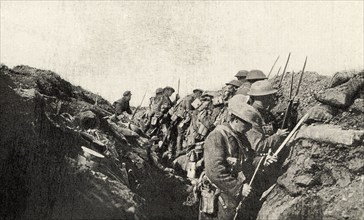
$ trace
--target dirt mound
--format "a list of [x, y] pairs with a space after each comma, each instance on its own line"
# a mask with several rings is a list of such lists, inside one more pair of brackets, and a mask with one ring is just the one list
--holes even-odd
[[[293, 149], [283, 168], [284, 173], [279, 178], [276, 185], [268, 195], [258, 215], [258, 220], [280, 219], [362, 219], [364, 215], [363, 175], [364, 171], [363, 113], [361, 110], [362, 96], [353, 93], [354, 103], [349, 107], [339, 109], [333, 106], [336, 110], [332, 118], [324, 123], [319, 121], [314, 124], [302, 128], [294, 140], [287, 147]], [[299, 114], [303, 115], [320, 102], [313, 98], [316, 93], [324, 91], [329, 88], [350, 81], [341, 79], [334, 83], [329, 78], [320, 76], [314, 73], [306, 73], [299, 95], [300, 101]], [[288, 77], [283, 84], [283, 93], [279, 105], [283, 105], [288, 99], [287, 89], [289, 88]], [[355, 73], [349, 76], [354, 77]], [[319, 108], [320, 111], [326, 108]], [[338, 74], [342, 76], [348, 74]], [[276, 84], [278, 79], [274, 79]]]
[[17, 66], [13, 70], [1, 64], [0, 83], [0, 149], [1, 173], [0, 180], [2, 184], [0, 191], [1, 204], [0, 213], [1, 218], [49, 219], [142, 219], [161, 216], [168, 218], [177, 217], [190, 219], [197, 216], [197, 210], [191, 210], [181, 206], [189, 192], [189, 183], [173, 175], [166, 175], [152, 165], [147, 154], [148, 140], [142, 137], [116, 134], [105, 117], [113, 111], [111, 104], [101, 97], [65, 81], [55, 73], [26, 66]]

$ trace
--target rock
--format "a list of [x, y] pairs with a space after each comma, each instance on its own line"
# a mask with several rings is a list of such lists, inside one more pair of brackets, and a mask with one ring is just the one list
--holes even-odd
[[336, 87], [327, 89], [323, 91], [322, 91], [315, 95], [315, 98], [322, 103], [341, 108], [344, 108], [350, 106], [353, 102], [355, 97], [364, 86], [364, 71], [362, 71], [345, 83], [342, 84]]
[[297, 185], [305, 187], [313, 185], [314, 180], [312, 176], [310, 175], [301, 175], [295, 178], [295, 182]]
[[100, 123], [100, 122], [97, 116], [92, 111], [88, 110], [88, 111], [81, 112], [76, 116], [76, 120], [78, 120], [81, 127], [85, 129], [85, 130], [89, 129], [93, 129], [98, 127]]
[[350, 171], [356, 174], [360, 173], [361, 174], [363, 173], [364, 169], [364, 159], [362, 158], [354, 157], [356, 158], [354, 158], [347, 162], [347, 166]]
[[359, 176], [350, 183], [351, 184], [340, 190], [332, 188], [324, 193], [325, 197], [327, 194], [331, 195], [327, 206], [323, 214], [326, 219], [362, 219], [364, 215], [364, 203], [363, 190], [364, 186], [363, 181]]
[[333, 168], [332, 169], [332, 174], [333, 176], [336, 180], [337, 185], [341, 187], [345, 187], [349, 185], [351, 181], [351, 176], [347, 169], [343, 167], [335, 167]]
[[357, 111], [363, 113], [364, 113], [364, 100], [363, 98], [359, 98], [355, 100], [354, 103], [350, 106], [349, 111]]
[[353, 78], [355, 74], [351, 72], [339, 72], [335, 73], [330, 82], [328, 86], [330, 88], [332, 88], [342, 84], [348, 81], [352, 78]]
[[357, 143], [360, 143], [364, 138], [364, 131], [352, 130], [343, 130], [340, 126], [327, 124], [313, 124], [315, 125], [303, 126], [301, 127], [296, 136], [296, 139], [304, 138], [314, 140], [318, 142], [325, 142], [335, 144], [342, 144], [352, 146]]
[[319, 103], [321, 104], [316, 105], [313, 107], [308, 111], [309, 115], [307, 120], [305, 121], [308, 122], [323, 122], [328, 121], [333, 118], [337, 111], [334, 107]]

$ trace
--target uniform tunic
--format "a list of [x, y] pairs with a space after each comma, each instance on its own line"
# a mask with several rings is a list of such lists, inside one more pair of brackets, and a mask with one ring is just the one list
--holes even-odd
[[132, 112], [130, 108], [129, 100], [128, 100], [124, 97], [120, 99], [115, 102], [115, 114], [118, 115], [122, 114], [123, 112], [127, 112], [128, 114], [132, 114]]
[[[242, 198], [241, 193], [243, 184], [249, 181], [253, 172], [253, 167], [252, 162], [254, 157], [254, 153], [251, 149], [248, 141], [244, 135], [234, 133], [229, 124], [224, 124], [216, 127], [207, 137], [205, 143], [204, 155], [206, 175], [210, 180], [214, 184], [222, 191], [220, 196], [221, 196], [227, 208], [224, 208], [222, 203], [218, 201], [218, 209], [216, 215], [207, 215], [203, 213], [200, 213], [200, 219], [233, 219], [237, 205]], [[229, 158], [236, 158], [237, 162], [235, 166], [230, 165]]]
[[248, 131], [246, 136], [251, 144], [252, 148], [257, 152], [262, 153], [266, 153], [270, 147], [273, 151], [276, 150], [283, 141], [284, 137], [279, 136], [275, 134], [276, 130], [276, 122], [274, 121], [274, 117], [270, 112], [258, 107], [253, 104], [252, 106], [256, 108], [260, 114], [260, 121], [253, 125], [252, 129]]

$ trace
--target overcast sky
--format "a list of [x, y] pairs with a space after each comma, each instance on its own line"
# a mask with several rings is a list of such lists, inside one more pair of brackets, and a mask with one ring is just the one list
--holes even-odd
[[[302, 67], [306, 54], [308, 58], [306, 70], [315, 71], [321, 74], [331, 74], [337, 71], [364, 68], [363, 27], [363, 1], [290, 2], [286, 1], [266, 2], [216, 2], [161, 2], [155, 1], [129, 2], [110, 1], [106, 2], [88, 1], [90, 2], [24, 1], [1, 1], [1, 62], [11, 67], [22, 64], [54, 71], [75, 85], [79, 85], [112, 101], [119, 99], [124, 90], [131, 90], [134, 95], [130, 104], [138, 105], [145, 91], [150, 98], [157, 87], [171, 86], [176, 88], [179, 77], [181, 81], [180, 94], [184, 96], [195, 88], [210, 89], [219, 89], [226, 82], [231, 80], [238, 70], [260, 69], [267, 74], [278, 54], [280, 58], [273, 72], [275, 74], [279, 67], [284, 65], [288, 53], [292, 51], [291, 60], [287, 70], [299, 71]], [[144, 106], [149, 101], [145, 99]]]

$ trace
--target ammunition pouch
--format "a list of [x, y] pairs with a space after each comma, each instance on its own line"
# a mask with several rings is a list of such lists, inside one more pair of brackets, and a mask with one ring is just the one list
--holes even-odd
[[158, 121], [158, 117], [154, 116], [151, 118], [151, 125], [155, 126], [156, 124], [157, 126]]
[[211, 182], [205, 174], [205, 172], [202, 172], [197, 186], [200, 192], [200, 212], [211, 215], [216, 215], [217, 213], [218, 207], [218, 203], [219, 201], [224, 209], [227, 207], [223, 199], [220, 195], [221, 191], [216, 185]]
[[201, 192], [200, 211], [206, 214], [215, 214], [217, 210], [217, 195], [216, 195], [214, 190], [211, 190], [207, 188], [203, 188], [202, 187]]

